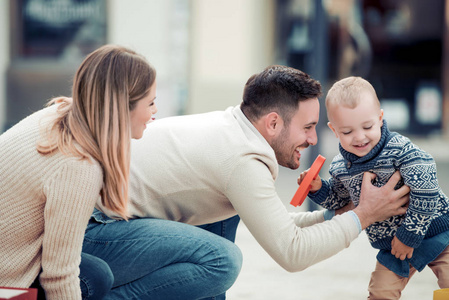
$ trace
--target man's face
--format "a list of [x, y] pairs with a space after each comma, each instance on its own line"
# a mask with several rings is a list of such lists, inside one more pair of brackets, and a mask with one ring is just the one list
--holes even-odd
[[290, 124], [286, 127], [284, 126], [278, 135], [271, 141], [271, 146], [275, 152], [279, 165], [293, 169], [299, 168], [300, 164], [300, 152], [305, 149], [310, 145], [315, 145], [317, 142], [316, 126], [319, 119], [319, 102], [317, 98], [313, 98], [308, 100], [300, 102], [298, 109], [292, 118]]

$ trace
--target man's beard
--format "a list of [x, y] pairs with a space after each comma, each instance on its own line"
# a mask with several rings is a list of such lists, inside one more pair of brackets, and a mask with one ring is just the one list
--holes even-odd
[[[293, 170], [298, 169], [300, 165], [300, 162], [296, 162], [295, 155], [297, 146], [291, 147], [288, 144], [289, 128], [284, 128], [278, 137], [272, 141], [271, 146], [275, 153], [278, 164], [284, 167], [289, 168]], [[309, 143], [305, 142], [299, 146], [302, 150], [309, 146]]]

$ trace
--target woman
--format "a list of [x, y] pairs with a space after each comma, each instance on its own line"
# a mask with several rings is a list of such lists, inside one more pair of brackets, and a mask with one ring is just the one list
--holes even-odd
[[[0, 286], [29, 287], [38, 277], [48, 299], [82, 299], [79, 276], [81, 253], [85, 229], [98, 197], [105, 208], [128, 220], [127, 205], [131, 138], [140, 138], [148, 122], [157, 110], [154, 103], [156, 91], [156, 72], [143, 57], [123, 47], [108, 45], [96, 50], [85, 59], [75, 74], [71, 98], [52, 99], [50, 106], [30, 115], [0, 136], [0, 183]], [[103, 291], [83, 290], [83, 298], [100, 299], [112, 284], [112, 279], [105, 284]], [[83, 253], [83, 263], [100, 265], [98, 277], [107, 265], [101, 266], [102, 261]], [[80, 274], [81, 279], [86, 280], [86, 274]]]

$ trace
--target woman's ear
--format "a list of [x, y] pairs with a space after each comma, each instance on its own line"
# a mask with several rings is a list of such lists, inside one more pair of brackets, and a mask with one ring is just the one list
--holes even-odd
[[338, 139], [337, 131], [336, 133], [336, 131], [332, 125], [332, 123], [330, 122], [327, 123], [328, 126], [333, 132]]

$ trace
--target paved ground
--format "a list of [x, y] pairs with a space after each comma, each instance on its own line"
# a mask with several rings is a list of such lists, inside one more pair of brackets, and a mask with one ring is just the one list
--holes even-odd
[[[276, 264], [257, 243], [242, 222], [238, 230], [236, 242], [243, 252], [244, 260], [242, 272], [234, 285], [227, 293], [227, 300], [320, 300], [327, 299], [340, 300], [367, 299], [367, 285], [375, 263], [376, 250], [372, 249], [364, 232], [349, 247], [328, 260], [319, 263], [302, 272], [294, 273], [289, 273]], [[437, 162], [439, 181], [445, 193], [449, 196], [449, 141], [430, 139], [412, 139], [415, 143], [432, 154]], [[434, 290], [439, 289], [431, 269], [427, 268], [415, 275], [403, 293], [401, 300], [432, 300]], [[295, 185], [296, 179], [301, 170], [306, 168], [305, 164], [299, 170], [293, 171], [282, 168], [277, 185], [279, 193], [289, 210], [305, 210], [295, 208], [288, 203], [296, 189]], [[320, 175], [327, 176], [328, 161], [336, 154], [328, 151], [320, 151], [328, 159]], [[322, 148], [327, 149], [337, 149], [332, 138], [324, 138]]]

